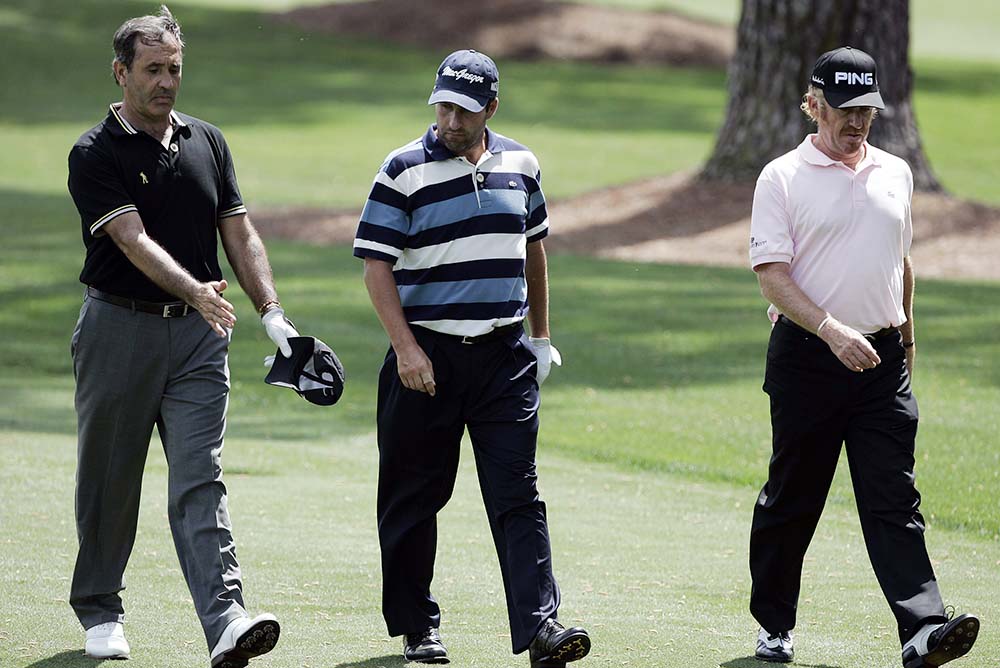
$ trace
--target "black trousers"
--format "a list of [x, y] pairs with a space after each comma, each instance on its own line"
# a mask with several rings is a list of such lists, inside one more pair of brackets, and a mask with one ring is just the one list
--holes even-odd
[[525, 651], [545, 619], [556, 616], [560, 593], [553, 575], [545, 506], [537, 493], [535, 460], [539, 399], [535, 355], [521, 327], [505, 337], [477, 344], [463, 344], [457, 339], [414, 326], [414, 335], [434, 366], [437, 396], [406, 389], [398, 377], [396, 355], [390, 347], [380, 374], [378, 396], [378, 443], [380, 455], [377, 509], [383, 580], [383, 613], [390, 637], [440, 626], [440, 608], [431, 593], [437, 539], [436, 516], [450, 498], [456, 480], [462, 435], [467, 427], [474, 451], [481, 491], [499, 561], [505, 591], [514, 653]]
[[764, 629], [774, 633], [795, 627], [803, 559], [825, 504], [843, 443], [846, 449], [857, 508], [871, 564], [883, 592], [896, 619], [901, 642], [907, 641], [925, 622], [944, 621], [944, 608], [923, 538], [924, 521], [919, 511], [920, 497], [914, 483], [914, 450], [918, 419], [917, 403], [912, 393], [899, 332], [873, 340], [882, 363], [859, 374], [846, 369], [820, 338], [780, 320], [773, 329], [768, 350], [764, 389], [770, 397], [773, 445], [768, 477], [754, 508], [750, 542], [751, 612]]

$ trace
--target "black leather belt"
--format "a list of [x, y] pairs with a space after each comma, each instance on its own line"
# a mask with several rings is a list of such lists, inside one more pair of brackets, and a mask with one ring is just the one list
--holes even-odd
[[475, 336], [461, 336], [443, 333], [421, 327], [423, 329], [434, 334], [465, 344], [469, 345], [482, 343], [506, 337], [516, 330], [522, 328], [522, 321], [509, 324], [498, 327], [484, 334]]
[[[864, 334], [865, 337], [873, 340], [896, 334], [899, 328], [890, 326], [868, 334]], [[816, 336], [817, 335], [802, 327], [784, 315], [783, 314], [778, 317], [779, 322], [810, 335]]]
[[882, 338], [896, 334], [898, 331], [898, 327], [887, 327], [872, 333], [866, 334], [864, 336], [872, 340]]
[[196, 310], [183, 301], [167, 302], [151, 302], [110, 294], [90, 286], [87, 286], [87, 294], [92, 298], [136, 311], [159, 315], [164, 318], [183, 317]]

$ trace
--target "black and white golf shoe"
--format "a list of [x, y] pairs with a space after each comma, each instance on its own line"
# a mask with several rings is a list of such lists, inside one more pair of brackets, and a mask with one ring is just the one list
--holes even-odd
[[923, 628], [903, 646], [902, 661], [904, 668], [936, 668], [964, 655], [970, 651], [978, 635], [980, 622], [974, 615], [963, 614], [943, 624]]
[[233, 621], [226, 628], [211, 654], [210, 660], [212, 668], [244, 668], [251, 659], [271, 651], [276, 646], [280, 632], [279, 623], [272, 614], [261, 614], [254, 618], [245, 617]]
[[794, 656], [793, 640], [791, 631], [783, 631], [772, 634], [761, 627], [758, 635], [755, 657], [760, 661], [786, 663], [793, 661]]

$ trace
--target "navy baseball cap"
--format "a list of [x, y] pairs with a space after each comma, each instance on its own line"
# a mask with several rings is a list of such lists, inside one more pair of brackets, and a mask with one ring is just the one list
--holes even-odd
[[826, 101], [834, 108], [871, 107], [884, 110], [885, 106], [879, 91], [876, 63], [870, 55], [861, 50], [846, 46], [825, 53], [819, 57], [814, 66], [810, 80], [812, 85], [823, 90]]
[[271, 368], [265, 379], [268, 384], [294, 389], [301, 396], [312, 403], [319, 405], [331, 405], [336, 403], [342, 395], [345, 377], [343, 366], [333, 351], [323, 342], [313, 337], [301, 336], [287, 339], [292, 350], [291, 356], [286, 358], [278, 350]]
[[499, 78], [497, 67], [491, 58], [474, 50], [458, 50], [446, 57], [438, 69], [434, 88], [427, 104], [431, 105], [441, 102], [450, 102], [458, 105], [469, 111], [477, 113], [483, 110], [489, 102], [498, 96]]

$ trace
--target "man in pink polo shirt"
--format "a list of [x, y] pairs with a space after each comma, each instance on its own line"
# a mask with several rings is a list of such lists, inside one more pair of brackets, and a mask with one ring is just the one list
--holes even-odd
[[914, 280], [910, 258], [912, 173], [905, 161], [866, 143], [876, 109], [883, 109], [874, 59], [860, 50], [845, 47], [822, 54], [816, 63], [801, 108], [818, 127], [796, 149], [768, 163], [758, 179], [752, 209], [750, 255], [773, 326], [767, 354], [764, 389], [770, 397], [773, 439], [768, 479], [755, 504], [750, 540], [751, 612], [760, 625], [755, 657], [765, 661], [788, 662], [794, 658], [791, 631], [795, 625], [803, 559], [820, 517], [844, 443], [866, 546], [875, 573], [897, 622], [904, 668], [936, 667], [968, 653], [977, 636], [980, 622], [973, 615], [947, 616], [925, 546], [919, 494], [914, 485], [914, 451], [919, 411], [910, 384], [915, 355], [912, 303]]

